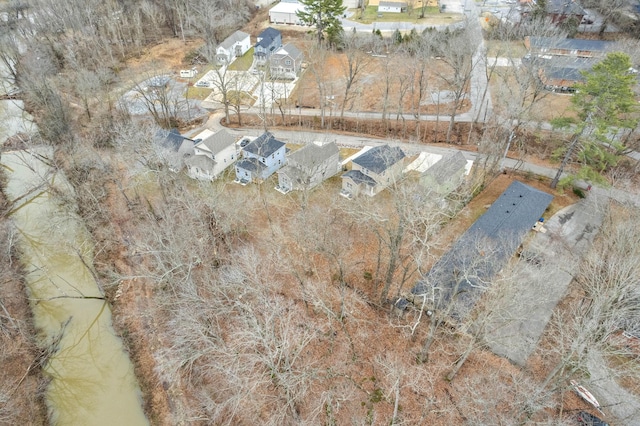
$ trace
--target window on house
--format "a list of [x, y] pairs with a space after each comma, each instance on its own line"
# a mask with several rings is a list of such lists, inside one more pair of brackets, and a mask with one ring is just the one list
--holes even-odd
[[285, 59], [285, 65], [291, 65], [291, 60], [287, 59], [286, 61]]
[[273, 156], [271, 157], [272, 159], [275, 158], [275, 153], [271, 155]]

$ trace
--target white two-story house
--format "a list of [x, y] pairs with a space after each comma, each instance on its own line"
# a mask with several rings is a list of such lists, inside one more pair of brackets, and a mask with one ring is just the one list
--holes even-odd
[[188, 174], [191, 178], [203, 180], [213, 180], [222, 174], [226, 168], [234, 163], [237, 159], [237, 153], [235, 145], [235, 137], [231, 135], [225, 130], [221, 130], [215, 133], [210, 130], [205, 130], [197, 135], [195, 139], [194, 154], [185, 161], [188, 170]]
[[219, 65], [227, 65], [234, 61], [236, 57], [240, 57], [243, 55], [251, 48], [250, 35], [241, 31], [236, 31], [222, 42], [216, 49], [216, 59]]

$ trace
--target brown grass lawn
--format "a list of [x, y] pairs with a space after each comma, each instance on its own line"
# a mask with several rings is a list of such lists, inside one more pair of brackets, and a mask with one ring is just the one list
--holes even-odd
[[[387, 111], [391, 116], [401, 109], [406, 113], [412, 113], [418, 104], [418, 93], [412, 93], [409, 87], [412, 77], [408, 57], [399, 54], [386, 57], [364, 57], [366, 63], [353, 85], [346, 110], [359, 111], [382, 111], [384, 107], [385, 92], [388, 92]], [[344, 99], [347, 59], [345, 54], [329, 54], [325, 62], [319, 63], [310, 63], [291, 96], [290, 101], [306, 107], [320, 108], [319, 86], [323, 86], [328, 105], [332, 104], [338, 113]], [[425, 114], [448, 113], [452, 105], [442, 102], [439, 107], [435, 105], [431, 93], [437, 100], [436, 92], [451, 89], [439, 75], [449, 75], [451, 69], [443, 62], [433, 58], [427, 65], [427, 89], [420, 106], [420, 113]], [[467, 111], [470, 105], [465, 100], [459, 112]], [[400, 68], [397, 64], [404, 64]]]

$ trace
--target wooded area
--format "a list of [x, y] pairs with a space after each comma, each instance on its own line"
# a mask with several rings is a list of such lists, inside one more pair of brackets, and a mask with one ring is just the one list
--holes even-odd
[[[141, 81], [170, 72], [151, 51], [168, 40], [180, 40], [182, 69], [198, 64], [214, 66], [217, 45], [239, 27], [254, 35], [265, 26], [265, 13], [249, 1], [199, 0], [89, 1], [31, 0], [1, 2], [6, 18], [0, 22], [0, 54], [39, 130], [35, 135], [21, 134], [3, 143], [2, 150], [23, 149], [47, 143], [55, 148], [55, 166], [65, 172], [75, 192], [58, 196], [75, 198], [80, 216], [93, 237], [95, 275], [113, 310], [113, 323], [130, 354], [143, 395], [144, 410], [151, 424], [328, 424], [469, 424], [574, 424], [577, 411], [592, 409], [572, 391], [570, 380], [588, 379], [594, 364], [636, 398], [640, 393], [639, 337], [640, 214], [636, 208], [607, 199], [596, 207], [602, 215], [602, 227], [528, 360], [522, 366], [492, 352], [497, 321], [516, 311], [509, 325], [526, 321], [532, 305], [513, 306], [512, 292], [525, 269], [534, 283], [566, 268], [562, 258], [539, 265], [522, 249], [488, 282], [477, 278], [478, 262], [490, 263], [496, 246], [478, 239], [474, 248], [483, 254], [456, 271], [456, 277], [477, 283], [483, 295], [467, 317], [452, 320], [453, 303], [435, 312], [433, 306], [415, 304], [399, 315], [392, 305], [428, 275], [430, 268], [515, 179], [555, 197], [544, 215], [548, 219], [572, 204], [597, 199], [577, 188], [549, 189], [550, 179], [504, 169], [506, 156], [545, 166], [568, 152], [566, 170], [575, 171], [605, 151], [616, 157], [597, 170], [603, 181], [631, 189], [638, 187], [638, 161], [625, 155], [638, 148], [638, 120], [634, 108], [616, 109], [599, 128], [600, 142], [620, 142], [589, 151], [591, 141], [583, 130], [594, 116], [588, 106], [572, 114], [583, 121], [570, 131], [546, 126], [550, 93], [540, 81], [535, 67], [499, 67], [489, 62], [487, 50], [478, 49], [479, 28], [408, 33], [398, 38], [338, 31], [324, 44], [322, 30], [285, 33], [305, 48], [307, 70], [287, 102], [245, 112], [244, 99], [227, 86], [218, 112], [228, 125], [264, 130], [285, 126], [309, 133], [321, 129], [336, 135], [368, 134], [415, 144], [436, 143], [479, 153], [470, 177], [455, 192], [445, 195], [421, 185], [415, 175], [394, 183], [375, 197], [340, 198], [341, 177], [332, 177], [314, 190], [280, 195], [270, 184], [241, 186], [231, 183], [233, 170], [213, 182], [199, 182], [169, 169], [156, 144], [158, 128], [183, 124], [169, 98], [142, 99], [150, 109], [144, 119], [117, 106], [123, 94], [131, 90], [148, 95]], [[0, 193], [0, 359], [7, 372], [0, 382], [0, 424], [42, 424], [49, 420], [43, 397], [47, 381], [40, 369], [48, 356], [33, 327], [16, 242], [18, 236], [11, 223], [12, 204]], [[544, 20], [512, 29], [500, 25], [484, 36], [507, 42], [495, 45], [494, 57], [517, 59], [508, 42], [520, 42], [526, 34], [563, 38], [564, 34]], [[595, 88], [574, 98], [578, 104], [599, 105]], [[381, 120], [349, 115], [360, 111], [382, 113]], [[296, 115], [296, 106], [316, 110], [316, 116]], [[619, 54], [624, 64], [637, 64], [638, 57]], [[632, 424], [640, 415], [635, 411], [619, 422]], [[542, 291], [536, 304], [555, 303]], [[219, 85], [225, 85], [224, 70], [216, 69]], [[469, 100], [493, 107], [490, 114]], [[479, 66], [486, 85], [477, 86]], [[470, 114], [466, 122], [455, 121], [458, 114]], [[471, 95], [473, 84], [484, 90]]]

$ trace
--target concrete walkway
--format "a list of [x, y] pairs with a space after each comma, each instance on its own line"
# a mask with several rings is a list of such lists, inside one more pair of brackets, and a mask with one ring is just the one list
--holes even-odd
[[525, 247], [522, 257], [530, 260], [520, 263], [518, 273], [500, 298], [501, 303], [490, 322], [489, 331], [486, 336], [487, 343], [493, 352], [509, 359], [516, 364], [524, 366], [532, 352], [536, 349], [540, 337], [544, 331], [558, 302], [565, 296], [569, 285], [578, 271], [582, 259], [589, 249], [601, 226], [604, 217], [608, 209], [608, 201], [604, 195], [591, 192], [588, 197], [563, 209], [545, 222], [546, 233], [538, 232]]

